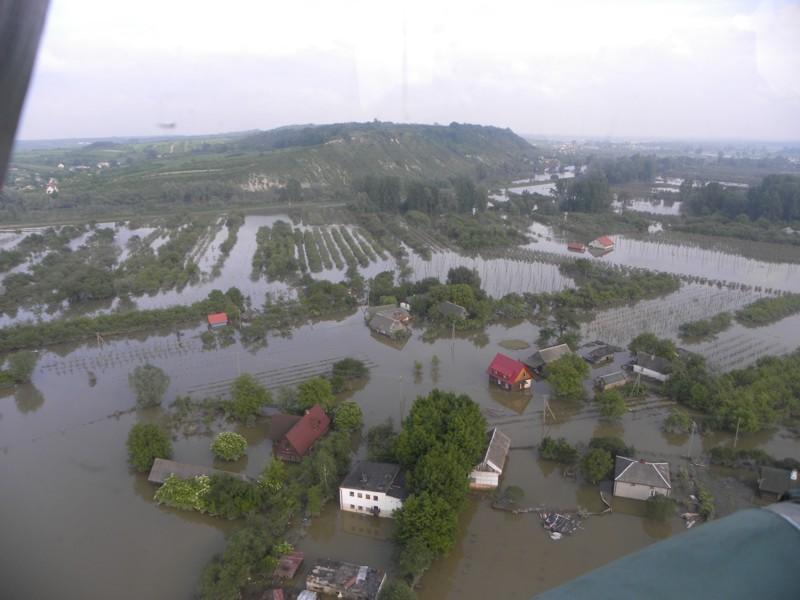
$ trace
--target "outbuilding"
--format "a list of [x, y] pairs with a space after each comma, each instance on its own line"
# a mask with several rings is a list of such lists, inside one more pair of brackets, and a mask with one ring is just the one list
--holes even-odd
[[222, 312], [212, 313], [207, 316], [208, 325], [212, 328], [216, 328], [226, 326], [228, 323], [228, 317], [226, 313]]
[[598, 389], [602, 391], [624, 386], [627, 382], [627, 379], [623, 371], [617, 371], [596, 377], [595, 384]]
[[663, 383], [667, 381], [672, 371], [672, 365], [670, 361], [662, 357], [642, 352], [638, 352], [632, 367], [633, 372]]
[[488, 432], [489, 442], [482, 461], [473, 469], [469, 476], [469, 485], [471, 489], [483, 490], [494, 489], [499, 486], [499, 479], [502, 474], [511, 443], [511, 439], [496, 427]]
[[320, 405], [314, 405], [293, 425], [281, 439], [273, 444], [273, 455], [282, 460], [290, 462], [300, 462], [316, 441], [326, 433], [330, 426], [330, 419]]
[[617, 456], [615, 460], [613, 495], [615, 496], [641, 500], [646, 500], [651, 497], [658, 495], [670, 496], [671, 492], [670, 473], [669, 462], [649, 462], [642, 459], [638, 460], [621, 456]]
[[790, 492], [800, 489], [800, 480], [797, 469], [785, 469], [770, 467], [761, 467], [758, 482], [759, 495], [770, 500], [779, 501]]
[[567, 344], [560, 344], [539, 350], [527, 358], [522, 361], [533, 371], [540, 375], [544, 373], [544, 368], [549, 364], [572, 352]]
[[615, 242], [610, 237], [606, 236], [600, 236], [594, 240], [589, 243], [589, 248], [597, 250], [605, 251], [609, 251], [613, 250], [615, 246]]
[[466, 308], [462, 306], [449, 301], [443, 301], [438, 305], [439, 312], [446, 317], [456, 320], [463, 320], [467, 318], [468, 312]]

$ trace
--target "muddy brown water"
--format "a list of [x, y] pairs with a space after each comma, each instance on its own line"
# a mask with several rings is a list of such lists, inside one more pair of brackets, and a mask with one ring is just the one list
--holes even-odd
[[[252, 354], [238, 346], [205, 352], [197, 337], [203, 329], [186, 330], [180, 345], [174, 333], [155, 333], [111, 340], [100, 349], [93, 344], [56, 347], [42, 353], [32, 384], [0, 394], [0, 479], [3, 483], [0, 576], [5, 598], [191, 598], [203, 566], [224, 547], [224, 536], [237, 524], [160, 507], [152, 504], [153, 489], [142, 476], [128, 472], [124, 443], [131, 424], [160, 418], [160, 409], [136, 412], [126, 376], [134, 367], [148, 361], [161, 367], [172, 377], [166, 400], [188, 393], [201, 398], [244, 371], [265, 377], [268, 385], [302, 379], [324, 362], [349, 355], [364, 358], [373, 365], [368, 383], [352, 395], [363, 409], [366, 427], [391, 419], [398, 423], [416, 397], [436, 387], [467, 393], [479, 403], [490, 424], [501, 426], [512, 438], [514, 447], [503, 484], [523, 487], [527, 504], [599, 510], [597, 489], [562, 477], [555, 466], [538, 460], [532, 447], [546, 434], [565, 437], [573, 443], [586, 442], [592, 435], [619, 435], [643, 454], [679, 463], [691, 445], [688, 436], [668, 436], [659, 430], [667, 408], [659, 406], [626, 415], [618, 424], [599, 419], [590, 405], [551, 403], [559, 422], [542, 425], [541, 410], [548, 385], [537, 382], [533, 395], [504, 392], [487, 384], [484, 369], [498, 350], [523, 358], [532, 350], [504, 351], [498, 343], [513, 337], [533, 343], [539, 331], [532, 324], [490, 326], [484, 334], [424, 342], [418, 329], [405, 345], [394, 345], [370, 334], [358, 313], [341, 321], [328, 321], [300, 327], [288, 338], [270, 338], [268, 346]], [[615, 503], [615, 514], [590, 518], [577, 535], [554, 543], [546, 536], [533, 515], [515, 516], [493, 512], [484, 496], [477, 495], [462, 515], [457, 546], [451, 555], [437, 562], [421, 581], [421, 598], [523, 598], [682, 529], [680, 523], [655, 524], [642, 517], [638, 503]], [[298, 545], [311, 559], [325, 556], [390, 568], [392, 559], [391, 522], [353, 519], [329, 505], [320, 519], [313, 520]], [[243, 431], [251, 443], [247, 458], [232, 465], [215, 465], [257, 475], [271, 455], [264, 423]], [[758, 446], [778, 456], [798, 456], [798, 441], [783, 430], [739, 437], [742, 446]], [[212, 465], [209, 436], [176, 439], [175, 460]], [[696, 448], [731, 442], [728, 435], [694, 441]], [[415, 382], [413, 361], [423, 362], [423, 378]], [[434, 354], [441, 359], [436, 379], [430, 363]], [[595, 371], [594, 375], [619, 367], [612, 364]]]

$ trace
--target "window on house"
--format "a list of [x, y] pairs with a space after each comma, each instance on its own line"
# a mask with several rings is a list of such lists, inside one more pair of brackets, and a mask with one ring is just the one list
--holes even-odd
[[354, 510], [355, 509], [355, 505], [354, 504], [350, 504], [350, 509]]
[[358, 498], [362, 498], [362, 493], [358, 493], [357, 496]]
[[377, 495], [373, 495], [373, 500], [377, 501], [378, 500], [378, 496]]
[[354, 492], [352, 491], [350, 491], [349, 494], [350, 497], [353, 497], [354, 496]]

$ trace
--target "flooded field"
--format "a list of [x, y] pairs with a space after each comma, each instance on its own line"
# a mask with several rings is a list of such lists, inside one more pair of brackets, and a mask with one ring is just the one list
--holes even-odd
[[[668, 407], [658, 403], [645, 406], [613, 424], [600, 419], [591, 405], [550, 403], [559, 421], [542, 426], [542, 401], [550, 393], [546, 382], [537, 382], [533, 395], [504, 392], [488, 385], [483, 371], [504, 340], [514, 338], [533, 344], [539, 331], [533, 324], [488, 327], [485, 335], [423, 343], [420, 330], [400, 349], [369, 333], [358, 313], [342, 321], [328, 321], [300, 327], [288, 338], [270, 338], [268, 347], [251, 353], [237, 345], [205, 352], [197, 336], [203, 329], [186, 330], [180, 341], [171, 332], [110, 340], [104, 347], [89, 345], [55, 347], [43, 352], [31, 383], [0, 397], [0, 475], [3, 479], [3, 543], [0, 547], [0, 578], [9, 597], [114, 598], [190, 598], [203, 565], [223, 547], [225, 533], [236, 524], [158, 507], [151, 502], [153, 490], [143, 477], [128, 472], [123, 442], [133, 422], [159, 420], [160, 410], [136, 411], [126, 377], [133, 368], [148, 361], [163, 368], [172, 377], [167, 400], [180, 393], [200, 397], [222, 392], [238, 372], [252, 372], [270, 387], [294, 383], [326, 368], [333, 360], [349, 355], [367, 359], [372, 371], [367, 385], [352, 395], [364, 411], [365, 428], [391, 419], [398, 424], [416, 396], [438, 387], [462, 391], [477, 401], [490, 424], [504, 427], [514, 446], [504, 484], [522, 487], [526, 504], [597, 510], [599, 501], [596, 489], [563, 477], [554, 465], [538, 461], [532, 448], [546, 432], [579, 443], [595, 435], [619, 435], [645, 456], [659, 456], [678, 463], [691, 446], [688, 436], [669, 436], [659, 429]], [[476, 494], [462, 516], [457, 549], [434, 565], [422, 580], [421, 598], [526, 598], [579, 573], [683, 529], [681, 523], [654, 524], [643, 518], [639, 505], [615, 501], [615, 514], [589, 518], [576, 536], [553, 543], [533, 515], [513, 516], [491, 510], [485, 497]], [[389, 568], [392, 558], [391, 523], [342, 514], [331, 504], [320, 518], [313, 521], [298, 545], [311, 558], [327, 556]], [[247, 457], [231, 468], [257, 475], [271, 454], [264, 422], [251, 429], [241, 429], [251, 442]], [[740, 436], [739, 444], [758, 446], [779, 456], [796, 455], [800, 447], [795, 437], [780, 431]], [[176, 439], [175, 460], [213, 465], [208, 436]], [[725, 299], [703, 296], [707, 288], [689, 288], [683, 300], [690, 304], [725, 305]], [[730, 436], [718, 435], [701, 441], [703, 449], [730, 441]], [[424, 364], [421, 380], [414, 379], [414, 360]], [[436, 374], [430, 367], [434, 354], [442, 361]], [[521, 359], [531, 350], [505, 351]], [[614, 363], [595, 371], [593, 375], [618, 368]]]

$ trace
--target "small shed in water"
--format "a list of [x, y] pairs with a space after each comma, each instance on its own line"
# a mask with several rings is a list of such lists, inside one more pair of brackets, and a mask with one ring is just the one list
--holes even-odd
[[225, 475], [246, 481], [250, 481], [249, 477], [242, 473], [238, 473], [221, 470], [205, 466], [193, 465], [160, 458], [156, 458], [148, 476], [148, 481], [152, 483], [163, 484], [170, 475], [174, 475], [182, 479], [188, 479], [203, 475], [211, 476], [216, 475]]
[[663, 383], [667, 381], [672, 371], [672, 365], [670, 361], [662, 357], [642, 352], [638, 352], [632, 367], [633, 372]]
[[496, 489], [499, 485], [499, 479], [502, 474], [511, 443], [510, 438], [497, 428], [495, 428], [488, 432], [489, 443], [483, 459], [472, 471], [469, 476], [469, 488], [482, 490], [489, 489]]
[[614, 355], [618, 350], [613, 347], [606, 344], [604, 344], [595, 348], [586, 354], [584, 357], [586, 361], [593, 365], [597, 365], [613, 361]]
[[600, 236], [594, 240], [589, 243], [589, 248], [597, 250], [605, 251], [609, 251], [614, 249], [615, 245], [613, 239], [607, 236]]
[[526, 365], [531, 369], [541, 375], [546, 365], [555, 361], [572, 352], [567, 344], [561, 344], [541, 349], [522, 361]]
[[766, 498], [777, 501], [782, 499], [784, 495], [794, 490], [800, 490], [800, 479], [797, 468], [792, 470], [769, 467], [761, 467], [758, 482], [759, 495]]
[[375, 600], [378, 596], [387, 576], [384, 571], [372, 568], [334, 560], [319, 559], [306, 579], [306, 588], [311, 591], [329, 595], [347, 600]]
[[638, 460], [617, 456], [615, 460], [613, 495], [633, 499], [646, 500], [652, 496], [659, 495], [669, 496], [671, 492], [670, 473], [669, 462], [649, 462], [642, 459]]
[[457, 320], [463, 320], [467, 318], [468, 312], [466, 308], [452, 302], [447, 301], [443, 301], [438, 306], [440, 313], [445, 316]]
[[411, 318], [410, 314], [406, 309], [392, 305], [376, 307], [368, 309], [365, 316], [368, 325], [371, 330], [382, 335], [392, 338], [396, 338], [406, 335], [408, 331], [407, 325]]
[[533, 376], [529, 369], [522, 363], [508, 356], [498, 352], [486, 371], [489, 376], [490, 382], [495, 384], [508, 391], [528, 389], [531, 387]]
[[609, 389], [612, 389], [623, 386], [627, 383], [627, 379], [625, 375], [622, 371], [617, 371], [597, 377], [595, 381], [597, 388], [602, 391]]

